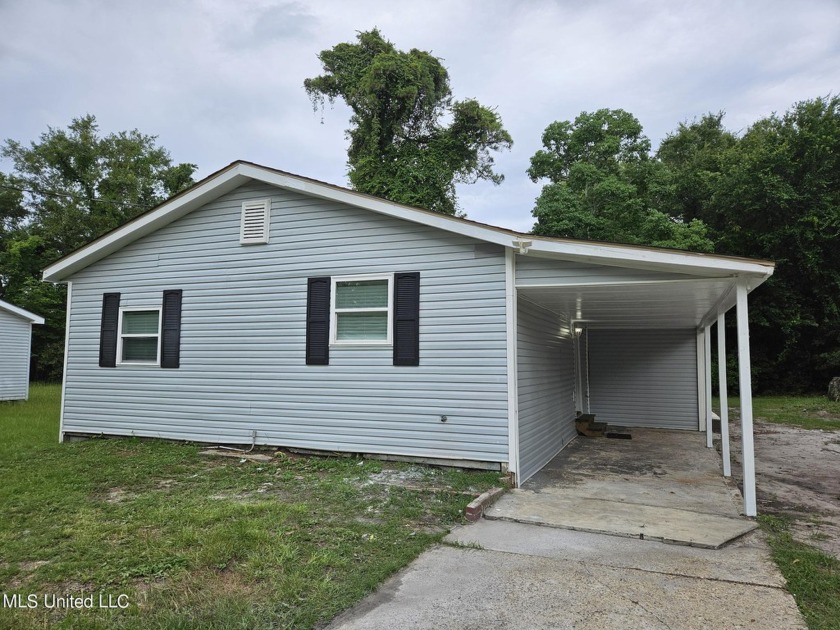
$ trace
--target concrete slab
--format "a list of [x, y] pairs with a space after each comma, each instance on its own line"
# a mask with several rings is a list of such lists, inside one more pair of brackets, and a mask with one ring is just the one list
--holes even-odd
[[446, 543], [503, 552], [582, 562], [595, 565], [639, 570], [667, 574], [780, 588], [785, 588], [785, 582], [771, 558], [762, 531], [756, 531], [741, 538], [720, 550], [711, 551], [707, 549], [612, 537], [605, 535], [500, 521], [483, 520], [474, 524], [456, 528], [444, 539]]
[[542, 629], [572, 628], [586, 630], [683, 628], [688, 630], [706, 628], [806, 628], [792, 598], [786, 591], [775, 587], [715, 580], [590, 564], [586, 562], [463, 548], [438, 547], [423, 554], [407, 568], [392, 578], [378, 591], [359, 605], [337, 617], [328, 628], [351, 630], [390, 630], [397, 628], [452, 630], [476, 630], [517, 628]]
[[540, 493], [518, 490], [510, 493], [501, 499], [485, 513], [485, 518], [506, 520], [588, 532], [598, 532], [612, 535], [716, 549], [758, 527], [754, 522], [717, 515], [603, 499], [593, 499], [582, 497], [566, 497], [559, 493], [549, 499], [546, 493]]
[[578, 438], [521, 488], [511, 491], [484, 514], [486, 518], [512, 521], [711, 548], [718, 548], [756, 528], [756, 523], [740, 515], [740, 496], [735, 485], [723, 478], [719, 455], [712, 449], [705, 448], [704, 436], [695, 432], [643, 429], [632, 429], [633, 440], [618, 440]]

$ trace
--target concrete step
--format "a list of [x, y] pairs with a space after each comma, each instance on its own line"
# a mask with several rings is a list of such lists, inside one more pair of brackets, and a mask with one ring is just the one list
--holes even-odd
[[757, 528], [757, 524], [750, 520], [673, 508], [585, 497], [565, 496], [560, 493], [547, 497], [550, 493], [516, 489], [503, 496], [495, 505], [485, 512], [485, 519], [501, 520], [648, 540], [713, 549], [717, 549]]

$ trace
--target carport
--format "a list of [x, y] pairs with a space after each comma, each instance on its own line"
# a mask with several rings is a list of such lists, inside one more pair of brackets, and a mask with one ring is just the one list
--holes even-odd
[[[712, 448], [712, 326], [717, 324], [715, 343], [720, 360], [718, 374], [721, 397], [726, 399], [726, 314], [733, 309], [737, 324], [737, 354], [743, 442], [743, 514], [756, 516], [748, 319], [748, 294], [773, 274], [773, 264], [766, 261], [624, 246], [590, 244], [571, 251], [566, 241], [536, 240], [519, 242], [519, 254], [509, 254], [509, 271], [515, 280], [508, 307], [514, 313], [516, 404], [511, 422], [512, 468], [517, 474], [517, 485], [521, 486], [575, 439], [574, 418], [580, 413], [594, 413], [600, 421], [627, 427], [705, 432], [705, 447]], [[724, 477], [731, 476], [727, 410], [725, 404], [720, 411]]]
[[484, 514], [486, 518], [701, 547], [717, 549], [755, 528], [755, 522], [741, 517], [740, 497], [732, 481], [722, 476], [720, 459], [715, 450], [704, 448], [705, 437], [702, 433], [670, 429], [652, 429], [634, 428], [632, 441], [579, 437], [519, 488], [505, 495]]

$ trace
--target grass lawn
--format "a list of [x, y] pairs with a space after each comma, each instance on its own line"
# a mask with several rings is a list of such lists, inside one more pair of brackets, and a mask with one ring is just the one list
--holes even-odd
[[792, 425], [808, 429], [817, 429], [840, 430], [840, 402], [830, 401], [824, 396], [802, 397], [793, 397], [769, 396], [756, 398], [754, 405], [754, 417], [772, 422]]
[[[196, 445], [125, 439], [113, 439], [57, 444], [60, 386], [33, 385], [27, 402], [0, 402], [0, 587], [4, 594], [38, 595], [38, 609], [0, 608], [0, 628], [307, 628], [321, 625], [374, 589], [379, 583], [443, 537], [448, 528], [459, 521], [470, 496], [499, 485], [499, 473], [457, 471], [355, 459], [281, 456], [268, 463], [200, 456]], [[127, 594], [128, 609], [45, 609], [44, 595], [93, 595], [95, 600]], [[410, 488], [398, 485], [408, 479]]]
[[[773, 423], [784, 424], [810, 429], [840, 430], [840, 402], [829, 401], [826, 396], [762, 396], [753, 398], [753, 414], [755, 419], [762, 420]], [[729, 407], [737, 410], [740, 400], [736, 397], [728, 397]], [[718, 410], [718, 398], [713, 400], [713, 408]]]

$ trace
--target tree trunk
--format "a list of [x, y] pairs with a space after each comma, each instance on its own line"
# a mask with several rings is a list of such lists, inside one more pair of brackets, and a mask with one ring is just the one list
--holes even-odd
[[828, 388], [828, 398], [833, 401], [840, 401], [840, 377], [834, 377], [830, 382]]

